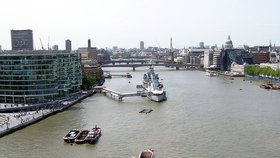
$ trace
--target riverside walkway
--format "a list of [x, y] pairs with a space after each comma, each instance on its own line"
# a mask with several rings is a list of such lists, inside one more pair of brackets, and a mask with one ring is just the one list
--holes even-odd
[[2, 119], [0, 121], [0, 137], [13, 132], [17, 130], [25, 127], [32, 124], [37, 122], [50, 115], [54, 112], [56, 112], [52, 109], [41, 109], [43, 110], [29, 112], [13, 113], [7, 113], [1, 114]]
[[[52, 106], [50, 106], [47, 108], [41, 108], [40, 110], [23, 112], [4, 113], [0, 113], [0, 137], [2, 137], [18, 130], [40, 121], [50, 116], [63, 111], [71, 106], [93, 94], [93, 92], [89, 92], [85, 93], [80, 93], [75, 95], [70, 98], [68, 98], [61, 100], [57, 103]], [[9, 107], [5, 107], [5, 109], [7, 108]]]

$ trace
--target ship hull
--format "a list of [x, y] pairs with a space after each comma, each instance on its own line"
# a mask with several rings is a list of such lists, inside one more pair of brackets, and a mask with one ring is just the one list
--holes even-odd
[[146, 96], [151, 100], [157, 102], [165, 101], [166, 100], [166, 96], [165, 92], [162, 94], [158, 94], [156, 95], [152, 93], [150, 93]]

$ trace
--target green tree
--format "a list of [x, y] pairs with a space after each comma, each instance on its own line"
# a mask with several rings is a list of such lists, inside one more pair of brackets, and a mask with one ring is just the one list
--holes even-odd
[[252, 66], [246, 66], [245, 70], [246, 72], [246, 74], [254, 76], [259, 76], [264, 75], [274, 77], [279, 77], [279, 70], [274, 70], [273, 68], [269, 67]]
[[96, 77], [92, 76], [85, 76], [82, 81], [82, 88], [83, 90], [87, 90], [91, 89], [92, 85], [93, 87], [97, 81]]

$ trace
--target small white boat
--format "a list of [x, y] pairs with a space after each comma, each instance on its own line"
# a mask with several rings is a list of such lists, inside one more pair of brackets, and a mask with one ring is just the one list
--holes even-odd
[[216, 77], [220, 75], [219, 74], [213, 71], [207, 70], [206, 71], [206, 76], [212, 77]]
[[139, 158], [154, 158], [153, 150], [152, 149], [148, 149], [146, 150], [145, 150], [141, 152], [140, 151]]

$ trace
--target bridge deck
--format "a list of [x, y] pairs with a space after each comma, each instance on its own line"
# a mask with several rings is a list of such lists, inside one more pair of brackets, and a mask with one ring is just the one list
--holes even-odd
[[192, 66], [197, 67], [201, 67], [204, 65], [202, 64], [190, 64], [174, 63], [175, 64], [167, 63], [159, 63], [157, 64], [125, 64], [113, 65], [109, 65], [105, 64], [100, 66], [105, 67], [141, 67], [154, 66], [158, 66], [173, 67], [190, 67]]

